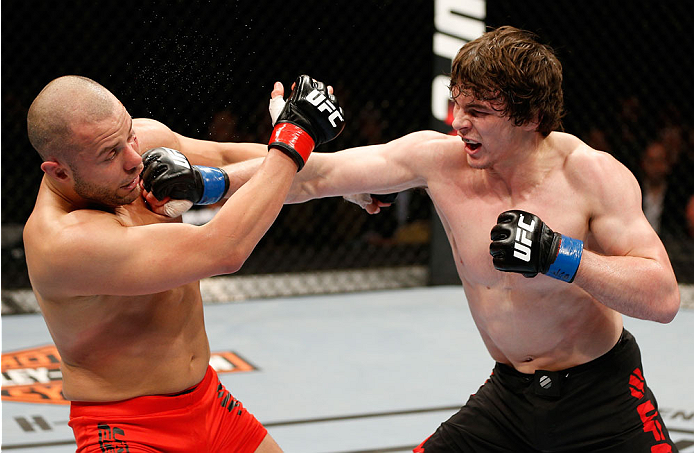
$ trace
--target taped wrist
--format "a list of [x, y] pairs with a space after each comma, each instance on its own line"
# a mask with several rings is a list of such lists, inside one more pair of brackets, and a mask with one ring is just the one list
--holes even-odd
[[268, 146], [268, 148], [274, 147], [280, 149], [288, 155], [294, 160], [298, 167], [297, 171], [301, 170], [309, 156], [315, 147], [315, 141], [307, 131], [291, 123], [284, 122], [277, 125], [273, 130]]
[[220, 168], [214, 167], [198, 166], [194, 166], [198, 173], [202, 181], [203, 192], [200, 200], [195, 203], [197, 205], [206, 205], [213, 204], [222, 199], [228, 190], [230, 182], [228, 176], [225, 171]]
[[546, 275], [569, 283], [573, 282], [582, 257], [583, 245], [582, 241], [567, 236], [561, 235], [560, 243], [557, 254], [554, 260], [547, 271]]

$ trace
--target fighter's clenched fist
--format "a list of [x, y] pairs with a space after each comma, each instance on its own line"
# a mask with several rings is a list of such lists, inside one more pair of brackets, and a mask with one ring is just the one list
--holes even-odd
[[290, 96], [278, 117], [273, 131], [268, 146], [279, 148], [291, 157], [296, 162], [299, 171], [303, 167], [310, 154], [316, 146], [330, 141], [339, 135], [344, 128], [344, 115], [335, 96], [329, 93], [327, 87], [321, 82], [317, 81], [306, 75], [301, 75], [297, 80]]
[[535, 277], [539, 272], [563, 281], [572, 282], [576, 274], [581, 259], [583, 248], [583, 242], [554, 232], [536, 215], [520, 210], [508, 210], [498, 216], [497, 223], [492, 229], [490, 250], [495, 268], [501, 271], [522, 273], [525, 277]]
[[157, 200], [173, 199], [163, 206], [167, 215], [174, 218], [190, 208], [193, 204], [202, 205], [212, 204], [222, 199], [229, 187], [229, 178], [223, 169], [214, 167], [196, 166], [191, 165], [185, 155], [176, 150], [163, 147], [158, 147], [145, 152], [142, 156], [144, 166], [141, 176], [144, 189], [152, 193]]

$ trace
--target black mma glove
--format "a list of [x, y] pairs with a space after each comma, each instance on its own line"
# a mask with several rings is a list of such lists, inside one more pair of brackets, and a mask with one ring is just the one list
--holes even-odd
[[490, 253], [493, 257], [494, 267], [498, 270], [508, 272], [517, 272], [527, 277], [535, 277], [539, 272], [566, 282], [573, 282], [581, 259], [583, 248], [583, 242], [554, 232], [535, 215], [521, 210], [511, 210], [504, 212], [498, 216], [497, 223], [491, 230], [491, 238]]
[[326, 86], [306, 75], [301, 75], [297, 80], [294, 88], [275, 124], [268, 146], [279, 148], [293, 159], [297, 165], [298, 171], [302, 169], [310, 154], [316, 146], [330, 141], [339, 135], [344, 127], [344, 118], [343, 113], [334, 95], [329, 94]]
[[159, 200], [169, 197], [176, 200], [187, 200], [198, 205], [212, 204], [222, 199], [229, 187], [229, 179], [225, 171], [220, 168], [200, 166], [192, 166], [184, 155], [178, 151], [163, 146], [146, 151], [142, 156], [144, 167], [141, 176], [144, 188], [149, 191]]

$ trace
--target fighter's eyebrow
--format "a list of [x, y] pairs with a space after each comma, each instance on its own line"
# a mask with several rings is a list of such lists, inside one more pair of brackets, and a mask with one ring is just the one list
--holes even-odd
[[110, 151], [116, 147], [117, 143], [114, 142], [113, 144], [108, 144], [104, 145], [98, 153], [97, 157], [101, 157], [104, 154]]
[[[103, 146], [99, 152], [98, 151], [97, 157], [101, 157], [105, 153], [109, 152], [117, 146], [117, 140], [114, 138], [113, 140], [114, 144], [107, 144]], [[128, 134], [132, 134], [133, 130], [133, 121], [132, 117], [129, 116], [130, 124], [130, 126]]]
[[480, 103], [476, 101], [473, 101], [463, 106], [467, 109], [473, 109], [488, 110], [489, 106]]

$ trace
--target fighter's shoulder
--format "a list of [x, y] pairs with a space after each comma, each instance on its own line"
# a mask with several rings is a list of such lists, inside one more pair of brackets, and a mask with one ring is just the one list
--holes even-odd
[[36, 222], [36, 228], [42, 230], [47, 234], [43, 236], [43, 239], [48, 239], [54, 246], [63, 245], [72, 246], [89, 243], [94, 239], [101, 238], [107, 229], [111, 227], [123, 227], [116, 215], [112, 213], [95, 209], [76, 209], [68, 212], [50, 213], [44, 213]]
[[148, 118], [135, 118], [133, 121], [133, 129], [140, 143], [140, 147], [143, 152], [154, 147], [162, 146], [178, 148], [178, 139], [175, 133], [166, 125], [156, 120]]
[[432, 155], [432, 153], [440, 152], [445, 153], [460, 150], [462, 142], [459, 137], [445, 134], [440, 132], [429, 130], [425, 130], [410, 133], [388, 143], [389, 147], [397, 148], [405, 151], [409, 153], [418, 152], [428, 155]]
[[102, 211], [90, 209], [76, 209], [67, 212], [53, 207], [46, 207], [34, 211], [26, 222], [23, 234], [26, 256], [34, 277], [37, 282], [45, 282], [45, 278], [53, 278], [54, 271], [69, 269], [74, 264], [76, 257], [99, 247], [103, 242], [103, 238], [116, 228], [123, 228], [114, 214]]
[[454, 135], [448, 135], [441, 132], [430, 130], [423, 130], [419, 131], [413, 132], [402, 137], [400, 140], [409, 141], [419, 143], [427, 143], [439, 146], [447, 146], [456, 143], [460, 144], [460, 138]]
[[565, 167], [569, 173], [575, 176], [592, 178], [598, 176], [606, 177], [613, 176], [623, 176], [625, 172], [629, 174], [629, 170], [613, 156], [607, 152], [595, 149], [590, 146], [575, 136], [566, 133], [554, 132], [552, 133], [555, 145], [565, 156]]
[[636, 179], [627, 167], [609, 153], [601, 150], [596, 150], [578, 138], [570, 134], [554, 132], [556, 141], [565, 155], [564, 167], [567, 177], [574, 183], [581, 186], [583, 190], [592, 190], [600, 191], [607, 190], [614, 191], [621, 187], [629, 186], [636, 183]]

